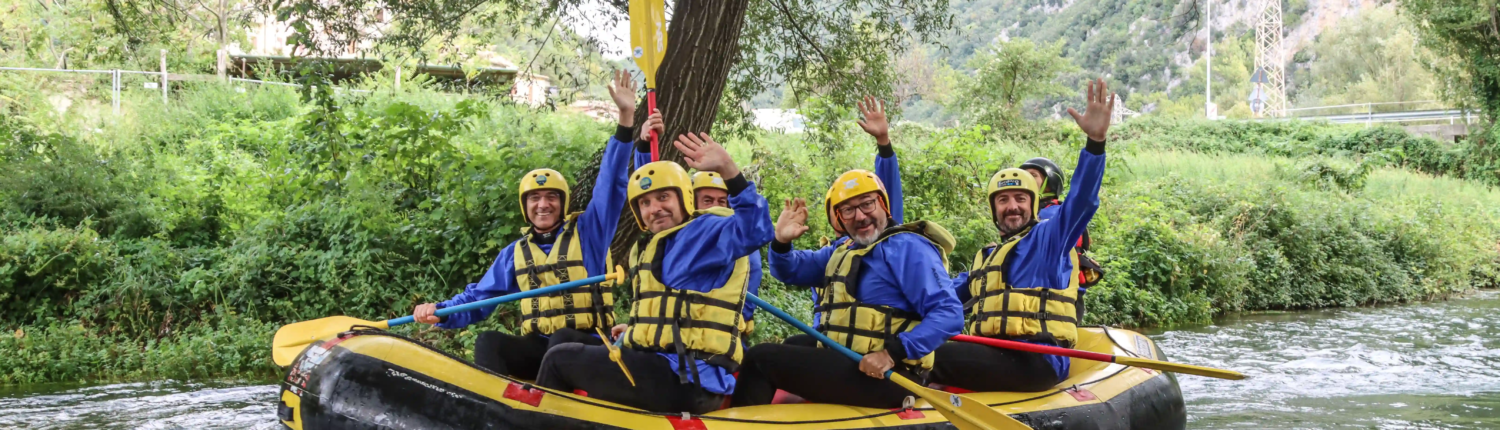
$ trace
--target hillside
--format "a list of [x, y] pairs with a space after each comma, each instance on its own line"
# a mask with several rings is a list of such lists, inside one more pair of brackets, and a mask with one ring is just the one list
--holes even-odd
[[[954, 2], [954, 31], [942, 41], [950, 50], [947, 63], [957, 68], [978, 50], [997, 38], [1024, 37], [1043, 43], [1066, 40], [1065, 56], [1088, 71], [1107, 72], [1124, 84], [1121, 94], [1168, 91], [1183, 83], [1179, 68], [1192, 65], [1205, 51], [1202, 3], [1192, 0], [1072, 0], [1065, 2], [1046, 0], [974, 0]], [[1315, 38], [1343, 18], [1380, 4], [1372, 0], [1284, 0], [1283, 7], [1287, 58], [1310, 45]], [[1214, 41], [1251, 34], [1256, 1], [1215, 2], [1213, 9]]]

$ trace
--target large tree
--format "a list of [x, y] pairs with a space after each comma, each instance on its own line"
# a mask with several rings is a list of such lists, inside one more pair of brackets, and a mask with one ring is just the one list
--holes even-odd
[[1449, 100], [1474, 104], [1492, 124], [1500, 120], [1500, 0], [1406, 0], [1399, 3], [1400, 8], [1416, 22], [1422, 44], [1440, 56], [1437, 69]]
[[[852, 106], [861, 95], [872, 94], [888, 97], [896, 77], [890, 64], [905, 48], [917, 42], [927, 42], [952, 24], [947, 0], [677, 0], [669, 2], [668, 47], [657, 73], [658, 106], [667, 124], [661, 147], [663, 159], [681, 161], [681, 156], [669, 143], [682, 131], [707, 132], [728, 119], [744, 119], [743, 102], [769, 87], [789, 86], [794, 97], [817, 96], [836, 104]], [[435, 40], [451, 40], [458, 22], [480, 23], [520, 22], [535, 26], [555, 26], [562, 19], [622, 20], [627, 18], [627, 0], [418, 0], [394, 2], [379, 0], [348, 0], [333, 2], [314, 0], [259, 0], [275, 10], [308, 40], [325, 40], [335, 47], [372, 37], [362, 18], [378, 11], [393, 13], [399, 25], [381, 33], [382, 49], [408, 53]], [[637, 229], [627, 215], [622, 218], [614, 255], [624, 255], [622, 248]], [[586, 191], [576, 193], [576, 208], [589, 198]], [[590, 183], [592, 171], [576, 177], [575, 183]], [[587, 16], [581, 11], [603, 9], [606, 16]], [[638, 109], [637, 124], [649, 113]]]

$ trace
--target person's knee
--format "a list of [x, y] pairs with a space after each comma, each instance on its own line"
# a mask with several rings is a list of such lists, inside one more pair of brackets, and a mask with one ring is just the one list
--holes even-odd
[[811, 335], [803, 334], [791, 336], [783, 340], [783, 344], [810, 347], [817, 347], [818, 340]]
[[475, 343], [475, 350], [486, 349], [491, 349], [483, 347], [490, 347], [497, 346], [504, 342], [505, 335], [506, 334], [494, 331], [485, 331], [478, 334]]
[[563, 362], [573, 360], [583, 356], [589, 346], [578, 343], [563, 343], [549, 349], [543, 358], [543, 365], [548, 367], [548, 363]]
[[559, 370], [575, 367], [576, 361], [580, 359], [585, 353], [587, 346], [576, 343], [562, 344], [548, 350], [542, 359], [540, 366], [539, 376], [552, 374]]
[[799, 349], [797, 346], [771, 343], [757, 345], [746, 350], [742, 362], [742, 366], [759, 366], [760, 369], [767, 369], [765, 366], [775, 367], [782, 364], [789, 357], [794, 357], [798, 355], [793, 351]]
[[745, 351], [744, 357], [744, 361], [764, 361], [764, 359], [778, 355], [783, 350], [785, 345], [772, 343], [764, 343], [752, 347]]

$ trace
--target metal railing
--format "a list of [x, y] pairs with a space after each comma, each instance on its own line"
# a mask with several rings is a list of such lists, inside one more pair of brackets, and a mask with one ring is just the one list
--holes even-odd
[[[1379, 123], [1436, 122], [1446, 121], [1450, 124], [1468, 124], [1473, 122], [1476, 111], [1467, 111], [1448, 107], [1435, 100], [1384, 102], [1361, 103], [1286, 109], [1287, 115], [1277, 119], [1323, 120], [1340, 124], [1361, 123], [1369, 125]], [[1436, 109], [1391, 109], [1391, 107], [1421, 105], [1426, 104]], [[1297, 115], [1293, 112], [1331, 111], [1344, 111], [1319, 115]]]
[[[146, 82], [150, 84], [156, 84], [161, 90], [163, 103], [169, 103], [169, 93], [171, 76], [164, 67], [161, 71], [140, 71], [113, 69], [105, 70], [40, 68], [25, 67], [0, 67], [0, 72], [72, 73], [85, 74], [106, 74], [111, 76], [111, 105], [114, 114], [119, 116], [121, 107], [121, 94], [125, 87], [123, 80], [123, 75], [130, 74], [160, 77], [159, 82]], [[295, 87], [301, 87], [302, 84], [269, 81], [212, 75], [178, 75], [179, 77], [189, 76], [193, 79], [175, 79], [179, 81], [217, 81], [233, 83], [237, 82], [242, 83]], [[334, 86], [336, 92], [369, 93], [369, 90], [348, 89]]]

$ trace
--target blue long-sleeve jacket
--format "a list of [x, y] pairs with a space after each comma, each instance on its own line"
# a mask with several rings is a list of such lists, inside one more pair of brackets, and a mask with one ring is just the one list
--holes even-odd
[[[663, 265], [655, 274], [665, 284], [673, 288], [706, 292], [722, 287], [731, 276], [736, 260], [750, 255], [774, 238], [774, 226], [769, 216], [768, 204], [752, 184], [739, 177], [726, 181], [730, 192], [729, 204], [734, 213], [731, 217], [704, 216], [695, 218], [669, 238], [665, 239]], [[732, 394], [736, 381], [727, 369], [699, 360], [694, 360], [700, 376], [699, 384], [706, 390], [720, 394]], [[658, 353], [675, 369], [678, 365], [678, 355], [671, 353]]]
[[[749, 255], [750, 272], [749, 277], [749, 284], [747, 289], [750, 294], [759, 296], [759, 288], [763, 279], [763, 257], [758, 249]], [[637, 143], [634, 159], [636, 168], [651, 162], [649, 148], [649, 144], [645, 144], [645, 140]], [[754, 304], [747, 301], [744, 306], [743, 315], [746, 320], [753, 319], [756, 308]]]
[[[897, 234], [880, 243], [861, 259], [857, 282], [859, 286], [856, 299], [863, 303], [888, 306], [922, 315], [922, 323], [911, 331], [898, 334], [900, 349], [888, 346], [893, 359], [920, 358], [933, 351], [950, 337], [960, 332], [963, 321], [961, 303], [954, 294], [938, 248], [924, 239], [912, 234]], [[789, 244], [772, 244], [769, 260], [772, 276], [787, 284], [808, 287], [822, 286], [824, 280], [824, 272], [837, 244], [817, 250], [791, 250]]]
[[[632, 129], [620, 126], [615, 135], [609, 139], [593, 190], [590, 202], [576, 223], [585, 268], [592, 277], [609, 272], [606, 256], [617, 227], [618, 216], [624, 208], [629, 171], [628, 167]], [[515, 282], [514, 251], [519, 239], [502, 249], [490, 267], [481, 279], [450, 299], [437, 304], [438, 309], [520, 292]], [[497, 307], [489, 306], [482, 308], [449, 315], [437, 326], [448, 329], [461, 328], [486, 319]], [[551, 253], [552, 244], [540, 244], [539, 249]]]
[[[875, 160], [875, 174], [886, 188], [889, 199], [888, 204], [893, 222], [892, 226], [904, 224], [904, 208], [900, 169], [898, 160], [891, 146], [879, 146], [879, 152]], [[811, 290], [812, 303], [817, 304], [819, 299], [816, 290]], [[821, 321], [821, 315], [814, 313], [813, 318], [814, 327]]]
[[[1029, 287], [1042, 286], [1055, 289], [1065, 289], [1069, 285], [1072, 266], [1068, 255], [1100, 206], [1099, 195], [1106, 162], [1103, 142], [1090, 141], [1080, 155], [1077, 167], [1067, 197], [1050, 218], [1041, 219], [1013, 249], [1002, 270], [1005, 279], [1012, 285]], [[1065, 379], [1070, 368], [1068, 358], [1047, 355], [1059, 377]], [[961, 283], [954, 279], [958, 298], [966, 302], [972, 297], [967, 285], [967, 274], [963, 274]]]
[[879, 152], [875, 161], [875, 173], [885, 186], [890, 200], [888, 204], [896, 226], [904, 223], [904, 208], [901, 175], [897, 158], [891, 146], [886, 146], [879, 146]]

